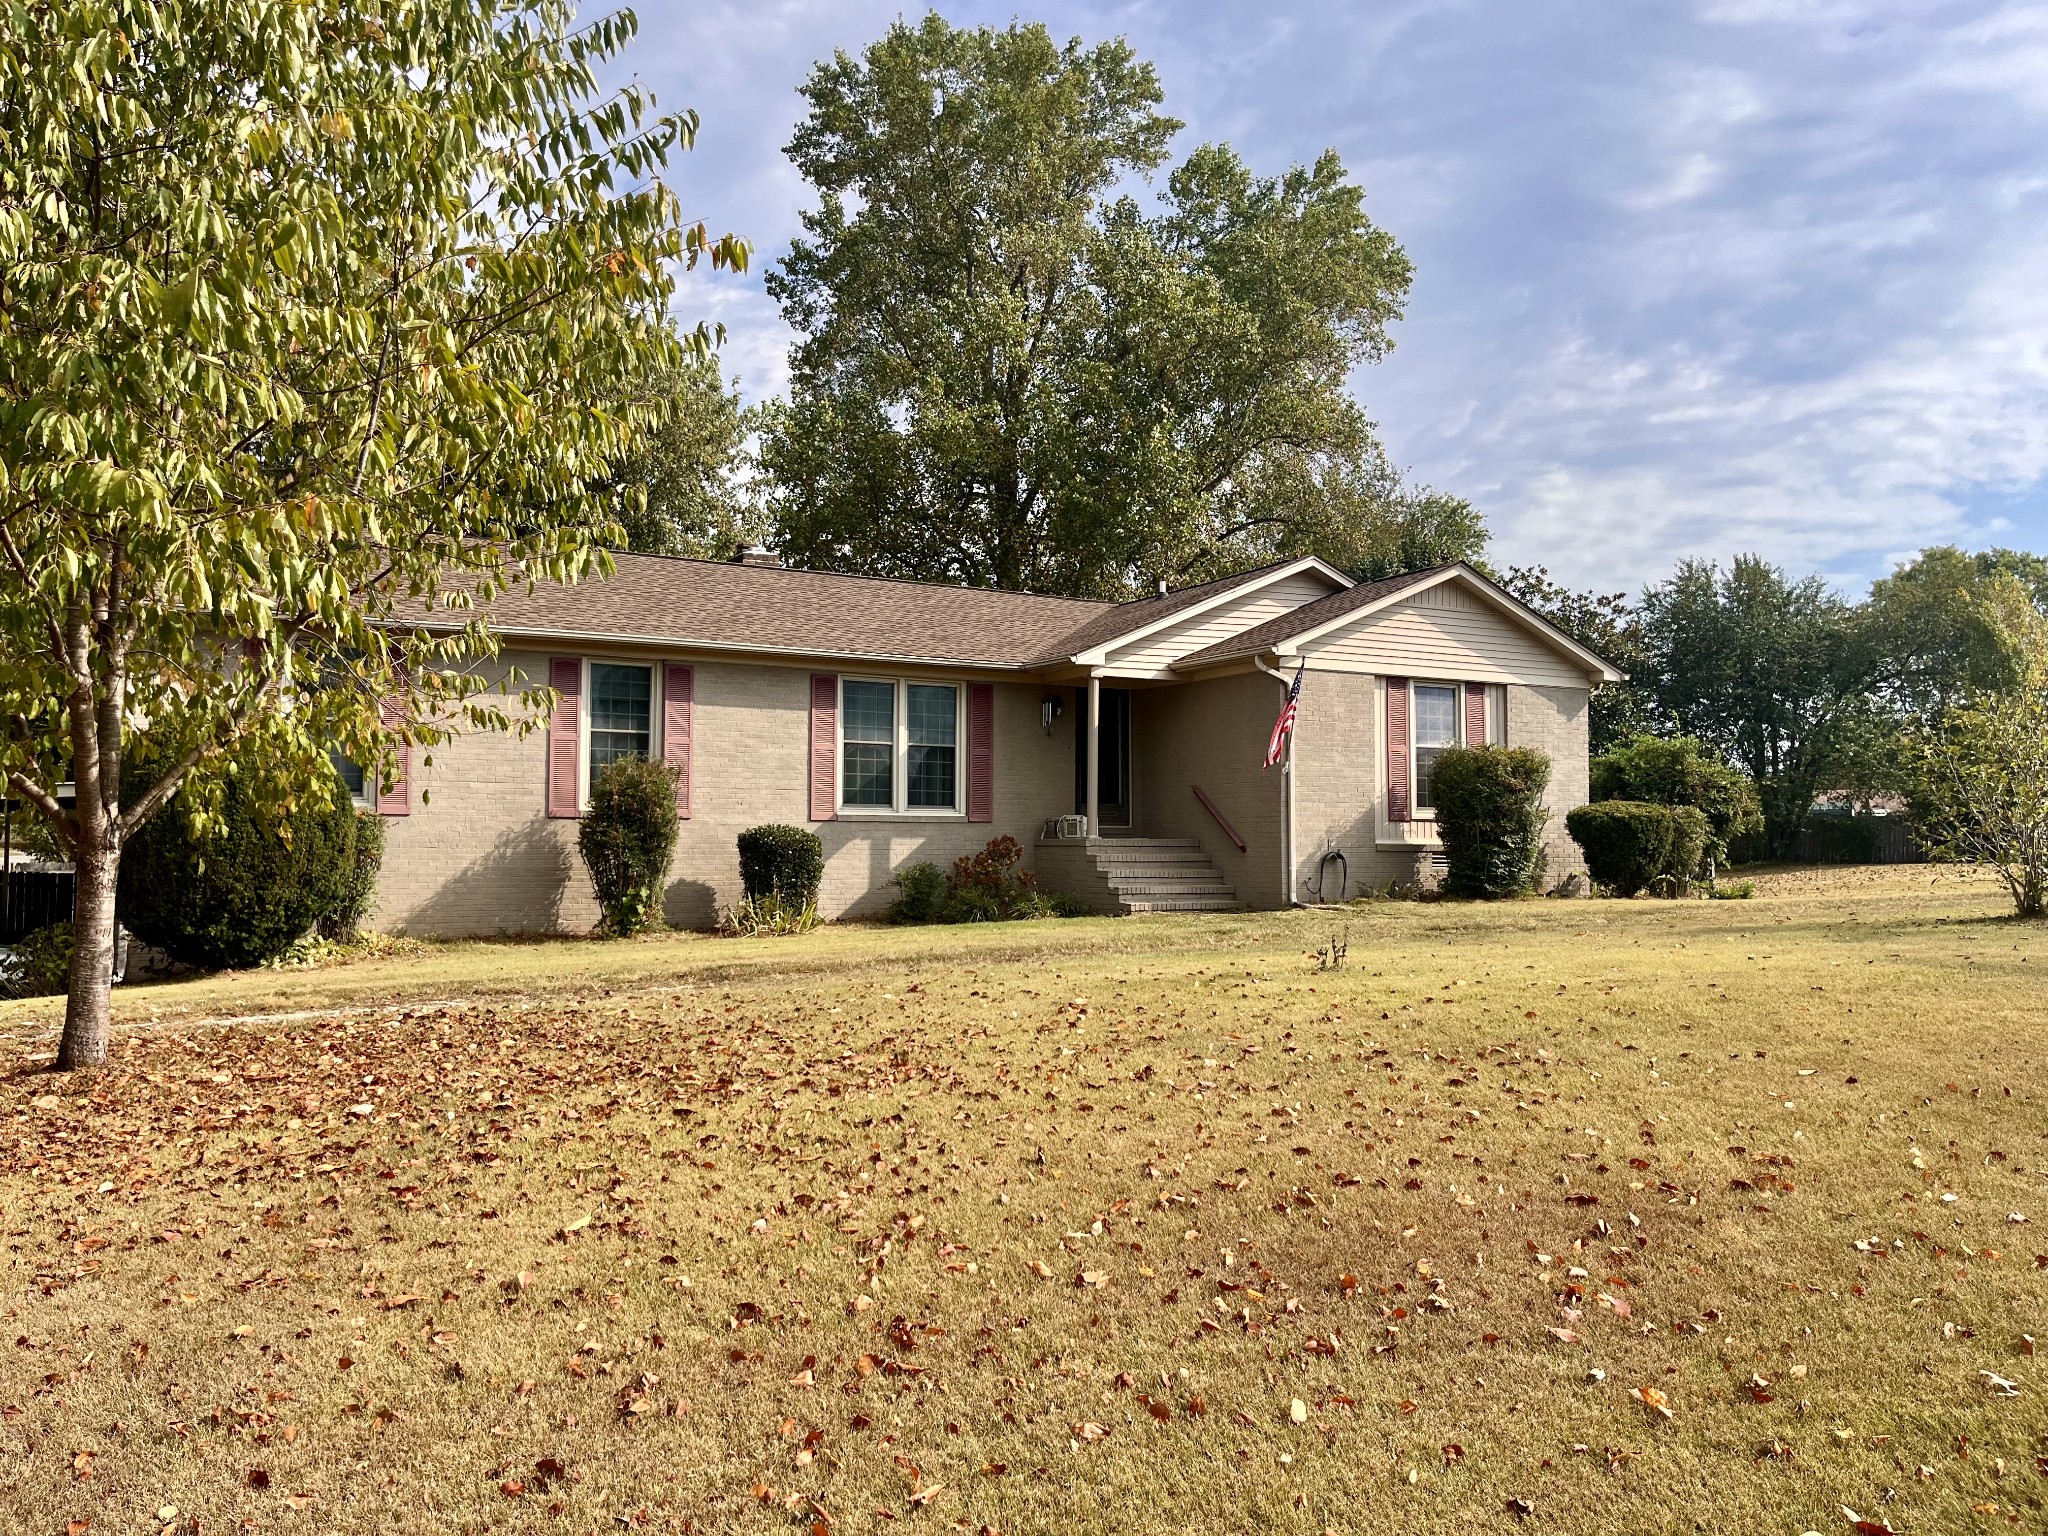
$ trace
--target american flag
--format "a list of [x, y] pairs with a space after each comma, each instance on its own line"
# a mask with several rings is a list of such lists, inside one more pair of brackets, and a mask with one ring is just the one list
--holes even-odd
[[1271, 768], [1281, 761], [1288, 740], [1295, 723], [1305, 664], [1305, 660], [1298, 668], [1296, 676], [1288, 689], [1282, 709], [1275, 723], [1263, 764], [1264, 768]]

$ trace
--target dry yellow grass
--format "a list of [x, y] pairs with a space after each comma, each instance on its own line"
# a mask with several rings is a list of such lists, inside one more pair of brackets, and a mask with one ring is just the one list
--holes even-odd
[[[2048, 1521], [2048, 1384], [2022, 1338], [2048, 1329], [2048, 1084], [2041, 1041], [2048, 932], [2003, 921], [1993, 888], [1921, 870], [1771, 877], [1751, 903], [1533, 903], [909, 932], [846, 929], [792, 941], [451, 947], [420, 958], [139, 989], [124, 996], [113, 1065], [77, 1083], [28, 1070], [47, 1050], [47, 1009], [10, 1012], [17, 1066], [0, 1084], [0, 1219], [8, 1247], [0, 1428], [0, 1525], [31, 1532], [128, 1532], [653, 1531], [1740, 1532], [1850, 1531], [1841, 1506], [1907, 1533], [2042, 1528]], [[1344, 968], [1318, 971], [1316, 948], [1348, 935]], [[211, 1024], [203, 1016], [331, 1011], [297, 1019]]]

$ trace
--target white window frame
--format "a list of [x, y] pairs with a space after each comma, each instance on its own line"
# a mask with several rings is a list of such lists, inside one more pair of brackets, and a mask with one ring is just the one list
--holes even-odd
[[[330, 748], [330, 762], [339, 759], [348, 761], [351, 766], [357, 767], [362, 785], [361, 789], [349, 791], [351, 805], [358, 810], [375, 810], [377, 806], [375, 776], [371, 771], [362, 768], [336, 748]], [[337, 776], [340, 777], [339, 761], [336, 765]], [[347, 779], [342, 779], [345, 788]]]
[[1454, 696], [1454, 738], [1449, 744], [1432, 744], [1454, 746], [1465, 745], [1466, 690], [1470, 685], [1459, 681], [1440, 679], [1411, 679], [1409, 683], [1410, 697], [1407, 722], [1408, 742], [1409, 812], [1411, 820], [1434, 822], [1437, 818], [1435, 806], [1423, 807], [1419, 799], [1419, 761], [1417, 755], [1416, 724], [1418, 712], [1415, 706], [1415, 690], [1424, 687], [1451, 689]]
[[[840, 819], [962, 819], [965, 815], [966, 780], [968, 775], [967, 686], [958, 682], [920, 677], [864, 674], [840, 674], [835, 712], [834, 775], [834, 804]], [[890, 806], [846, 804], [845, 800], [846, 686], [850, 683], [884, 684], [893, 690], [894, 739], [892, 757], [892, 793]], [[908, 714], [908, 691], [912, 685], [951, 688], [955, 698], [955, 756], [954, 797], [952, 806], [912, 806], [908, 804], [910, 744]]]
[[592, 719], [594, 667], [600, 665], [644, 668], [650, 675], [648, 760], [660, 762], [665, 756], [664, 726], [664, 660], [632, 656], [583, 656], [581, 660], [582, 671], [578, 711], [578, 767], [581, 806], [588, 811], [592, 784], [590, 765], [594, 730]]

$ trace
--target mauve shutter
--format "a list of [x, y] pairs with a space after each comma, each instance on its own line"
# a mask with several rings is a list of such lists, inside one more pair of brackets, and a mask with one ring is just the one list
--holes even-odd
[[1463, 688], [1465, 712], [1464, 744], [1470, 746], [1484, 745], [1488, 743], [1486, 698], [1487, 690], [1483, 684], [1466, 684]]
[[813, 674], [811, 678], [811, 740], [809, 796], [811, 821], [836, 820], [835, 798], [836, 778], [838, 681], [837, 674]]
[[693, 721], [693, 667], [671, 664], [664, 666], [663, 708], [663, 757], [678, 770], [676, 801], [679, 815], [687, 819], [691, 814], [691, 756]]
[[[384, 816], [405, 816], [410, 814], [410, 785], [411, 745], [402, 741], [397, 747], [395, 772], [389, 780], [380, 778], [376, 786], [375, 801], [377, 813]], [[380, 706], [380, 716], [386, 728], [403, 724], [403, 709], [399, 700], [386, 698]]]
[[555, 657], [550, 660], [548, 681], [559, 697], [548, 727], [547, 756], [547, 815], [552, 818], [575, 818], [581, 814], [580, 747], [582, 660], [577, 657]]
[[1409, 682], [1405, 679], [1388, 678], [1386, 684], [1387, 768], [1387, 816], [1390, 823], [1405, 823], [1411, 819], [1410, 751], [1409, 746]]
[[994, 684], [978, 683], [969, 686], [967, 817], [970, 822], [991, 822], [994, 809]]

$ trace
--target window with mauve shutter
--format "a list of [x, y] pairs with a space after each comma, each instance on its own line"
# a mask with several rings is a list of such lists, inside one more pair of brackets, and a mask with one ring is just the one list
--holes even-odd
[[972, 684], [969, 688], [968, 728], [969, 758], [967, 797], [967, 819], [971, 822], [992, 822], [994, 807], [994, 684]]
[[1407, 679], [1388, 678], [1386, 684], [1386, 752], [1387, 818], [1390, 823], [1405, 823], [1411, 819], [1411, 801], [1409, 735], [1409, 684]]
[[677, 770], [676, 802], [679, 816], [687, 819], [691, 814], [691, 759], [694, 716], [694, 672], [691, 666], [671, 664], [663, 668], [663, 715], [662, 744], [664, 760]]
[[1487, 720], [1488, 689], [1483, 684], [1470, 683], [1463, 685], [1465, 715], [1463, 744], [1470, 746], [1486, 745], [1489, 740]]
[[836, 820], [838, 708], [839, 681], [836, 674], [813, 674], [811, 678], [811, 728], [809, 790], [809, 810], [811, 821]]
[[[396, 748], [396, 762], [390, 777], [381, 779], [377, 786], [376, 811], [381, 816], [408, 816], [411, 810], [410, 793], [411, 745], [401, 741]], [[381, 719], [387, 728], [402, 725], [404, 717], [401, 703], [395, 699], [385, 699], [380, 708]]]
[[547, 815], [552, 818], [574, 818], [580, 816], [582, 804], [580, 758], [582, 662], [580, 657], [551, 657], [548, 682], [559, 696], [547, 732]]

